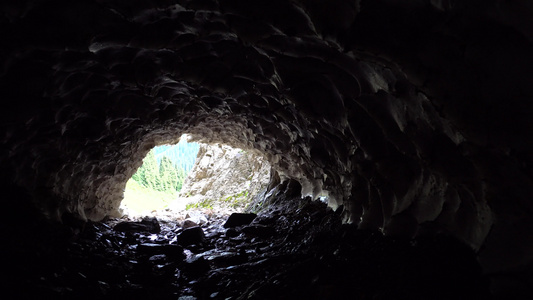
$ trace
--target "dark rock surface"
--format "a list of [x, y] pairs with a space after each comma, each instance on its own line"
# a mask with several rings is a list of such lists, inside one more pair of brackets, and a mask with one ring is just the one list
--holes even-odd
[[143, 232], [158, 233], [161, 231], [159, 223], [156, 218], [145, 218], [140, 222], [122, 222], [113, 227], [114, 230], [122, 232]]
[[[530, 289], [533, 276], [533, 73], [533, 7], [530, 1], [376, 0], [166, 0], [148, 1], [108, 0], [8, 0], [0, 2], [0, 187], [4, 214], [0, 227], [8, 242], [6, 257], [33, 249], [32, 244], [65, 244], [86, 229], [83, 224], [117, 217], [125, 185], [154, 145], [177, 142], [182, 133], [190, 133], [197, 141], [222, 143], [262, 153], [273, 167], [269, 192], [263, 198], [292, 200], [292, 195], [327, 196], [329, 207], [344, 207], [342, 221], [364, 231], [384, 233], [386, 239], [449, 235], [467, 244], [476, 253], [485, 273], [491, 276], [494, 294]], [[300, 219], [291, 220], [280, 214], [267, 225], [284, 223], [289, 229], [296, 222], [306, 222], [303, 207]], [[112, 280], [101, 280], [90, 288], [113, 293]], [[234, 239], [245, 239], [236, 228]], [[149, 274], [166, 274], [166, 267]], [[228, 271], [213, 272], [213, 279]], [[259, 200], [256, 207], [269, 206]], [[113, 239], [101, 242], [113, 246]], [[304, 255], [292, 259], [310, 260]], [[136, 240], [134, 233], [124, 238]]]
[[202, 228], [198, 226], [194, 227], [192, 227], [184, 229], [183, 231], [178, 234], [177, 238], [178, 240], [178, 244], [185, 246], [199, 244], [203, 243], [205, 239], [205, 235]]
[[247, 225], [251, 223], [257, 216], [255, 213], [232, 213], [224, 224], [224, 228], [233, 228], [238, 226]]
[[262, 238], [266, 238], [271, 237], [275, 235], [275, 229], [269, 226], [257, 224], [253, 224], [255, 225], [246, 226], [242, 228], [242, 232], [248, 235]]
[[[262, 220], [270, 219], [269, 225], [251, 225], [242, 229], [245, 234], [248, 228], [269, 228], [277, 233], [259, 238], [246, 234], [230, 237], [221, 233], [227, 230], [217, 218], [210, 218], [208, 226], [185, 229], [181, 234], [175, 234], [180, 228], [174, 222], [160, 222], [161, 230], [158, 234], [114, 231], [111, 226], [122, 220], [111, 220], [104, 223], [89, 223], [75, 240], [48, 251], [40, 249], [38, 262], [31, 264], [32, 272], [25, 273], [22, 282], [11, 282], [9, 289], [3, 291], [3, 299], [124, 299], [205, 299], [489, 299], [488, 278], [484, 276], [472, 250], [453, 238], [440, 235], [411, 240], [388, 238], [377, 232], [357, 230], [356, 225], [342, 225], [339, 212], [335, 213], [320, 202], [311, 202], [307, 199], [293, 199], [291, 206], [301, 207], [304, 212], [297, 213], [287, 206], [259, 214]], [[185, 232], [198, 229], [207, 233], [201, 245], [180, 246], [176, 243]]]

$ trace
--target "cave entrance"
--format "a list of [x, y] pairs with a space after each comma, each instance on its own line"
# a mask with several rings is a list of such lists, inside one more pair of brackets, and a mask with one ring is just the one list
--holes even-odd
[[213, 213], [219, 215], [228, 215], [232, 213], [245, 211], [258, 194], [264, 192], [268, 184], [270, 176], [270, 165], [266, 159], [255, 152], [233, 147], [223, 144], [209, 144], [189, 142], [189, 135], [183, 135], [177, 144], [155, 146], [145, 157], [142, 165], [127, 183], [123, 200], [120, 207], [124, 215], [132, 218], [147, 216], [176, 219], [195, 212]]

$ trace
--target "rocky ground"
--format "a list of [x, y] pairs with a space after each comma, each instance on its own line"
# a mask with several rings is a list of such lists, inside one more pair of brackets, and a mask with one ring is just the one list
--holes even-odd
[[195, 211], [185, 220], [148, 217], [141, 220], [113, 219], [98, 223], [89, 223], [61, 234], [71, 234], [69, 243], [57, 243], [55, 248], [26, 249], [24, 253], [13, 254], [13, 258], [18, 260], [18, 269], [12, 273], [7, 290], [10, 299], [292, 299], [488, 299], [487, 281], [481, 274], [473, 253], [467, 247], [445, 237], [421, 238], [414, 240], [397, 240], [385, 237], [381, 233], [355, 230], [355, 226], [341, 224], [339, 213], [326, 208], [326, 204], [306, 198], [293, 200], [290, 205], [274, 204], [260, 214], [234, 214], [229, 217], [220, 214]]

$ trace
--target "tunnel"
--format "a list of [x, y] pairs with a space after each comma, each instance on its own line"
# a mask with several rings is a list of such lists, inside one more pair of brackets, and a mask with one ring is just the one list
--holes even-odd
[[[47, 1], [2, 1], [0, 18], [1, 46], [0, 95], [2, 99], [0, 170], [3, 204], [2, 231], [6, 241], [4, 259], [22, 261], [55, 245], [71, 242], [72, 235], [58, 234], [118, 216], [125, 185], [153, 146], [176, 143], [184, 132], [203, 143], [221, 143], [263, 154], [274, 170], [270, 186], [280, 200], [299, 201], [328, 194], [327, 211], [356, 232], [373, 232], [388, 240], [409, 241], [440, 237], [469, 249], [493, 297], [509, 298], [531, 292], [533, 255], [533, 105], [533, 5], [529, 1], [371, 0], [168, 0], [134, 1], [117, 0]], [[353, 238], [353, 234], [344, 234], [337, 243]], [[27, 281], [16, 282], [23, 288]]]

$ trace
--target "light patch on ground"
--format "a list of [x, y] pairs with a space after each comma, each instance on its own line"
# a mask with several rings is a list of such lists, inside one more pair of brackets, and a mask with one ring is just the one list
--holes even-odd
[[155, 210], [162, 210], [168, 207], [170, 203], [176, 199], [178, 193], [172, 194], [152, 190], [138, 184], [135, 180], [130, 179], [127, 183], [124, 195], [124, 199], [121, 204], [121, 208], [125, 214], [132, 215], [150, 215]]

